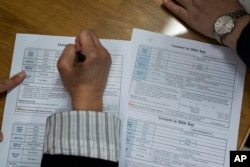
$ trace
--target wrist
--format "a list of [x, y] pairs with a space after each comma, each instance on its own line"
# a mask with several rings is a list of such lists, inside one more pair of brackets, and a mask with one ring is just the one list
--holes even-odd
[[246, 26], [250, 21], [250, 15], [245, 15], [247, 16], [244, 16], [240, 18], [236, 21], [235, 26], [232, 32], [226, 36], [222, 38], [222, 43], [231, 48], [236, 49], [237, 44], [237, 40], [238, 40], [241, 34], [241, 33]]
[[94, 111], [100, 111], [100, 113], [103, 109], [103, 102], [102, 95], [89, 95], [84, 96], [71, 96], [72, 100], [72, 106], [73, 110], [77, 110]]

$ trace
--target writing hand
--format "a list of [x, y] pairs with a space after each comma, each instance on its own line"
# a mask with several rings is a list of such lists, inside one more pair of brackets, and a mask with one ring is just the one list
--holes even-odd
[[[89, 29], [83, 29], [77, 37], [75, 41], [75, 45], [67, 45], [58, 61], [58, 69], [62, 79], [62, 81], [66, 89], [68, 90], [72, 100], [72, 106], [74, 110], [87, 110], [102, 111], [102, 102], [103, 94], [106, 84], [111, 64], [111, 59], [110, 55], [106, 49], [102, 46], [99, 40], [93, 31]], [[76, 62], [75, 56], [77, 51], [81, 51], [82, 54], [85, 55], [85, 62]]]

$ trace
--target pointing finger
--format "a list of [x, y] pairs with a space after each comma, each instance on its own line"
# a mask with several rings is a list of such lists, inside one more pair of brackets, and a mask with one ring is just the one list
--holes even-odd
[[26, 75], [25, 71], [23, 71], [19, 73], [7, 80], [0, 82], [0, 93], [7, 91], [13, 88], [18, 85], [25, 79]]

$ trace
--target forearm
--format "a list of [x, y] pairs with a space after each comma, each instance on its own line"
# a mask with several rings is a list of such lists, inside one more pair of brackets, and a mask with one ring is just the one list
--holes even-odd
[[101, 112], [103, 109], [103, 94], [93, 95], [94, 94], [89, 95], [85, 95], [85, 96], [82, 95], [80, 96], [76, 94], [75, 96], [71, 96], [72, 100], [72, 104], [73, 110], [83, 110], [88, 111], [88, 110]]

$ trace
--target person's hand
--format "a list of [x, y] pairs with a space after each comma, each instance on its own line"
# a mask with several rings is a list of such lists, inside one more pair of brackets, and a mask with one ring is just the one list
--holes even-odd
[[244, 9], [241, 5], [238, 0], [184, 0], [164, 0], [163, 5], [170, 11], [182, 20], [188, 25], [192, 28], [200, 33], [209, 37], [214, 38], [213, 26], [216, 19], [220, 16], [234, 11], [240, 9]]
[[[214, 38], [214, 34], [213, 27], [214, 23], [219, 16], [227, 14], [235, 11], [240, 9], [244, 9], [242, 5], [240, 4], [238, 0], [184, 0], [163, 0], [163, 4], [166, 8], [192, 28], [202, 34], [209, 37]], [[238, 39], [239, 35], [238, 33], [237, 35], [233, 37], [233, 41], [229, 41], [231, 42], [235, 42]], [[236, 43], [227, 43], [230, 47], [235, 48]], [[241, 32], [240, 30], [237, 31]], [[226, 43], [227, 41], [223, 42]], [[243, 26], [241, 29], [242, 30]]]
[[[23, 71], [19, 73], [9, 79], [4, 81], [0, 81], [0, 93], [2, 93], [10, 90], [21, 83], [25, 78], [26, 77], [26, 73]], [[1, 131], [0, 132], [0, 143], [3, 139], [3, 135]]]
[[1, 131], [0, 132], [0, 141], [1, 143], [3, 139], [3, 135]]
[[0, 81], [0, 93], [2, 93], [10, 90], [18, 85], [25, 79], [26, 75], [25, 71], [23, 71], [15, 75], [9, 79], [4, 81]]
[[[74, 110], [83, 110], [102, 111], [102, 103], [103, 93], [105, 88], [111, 64], [111, 57], [107, 50], [103, 47], [95, 34], [92, 30], [88, 29], [83, 29], [77, 37], [75, 41], [75, 45], [70, 44], [66, 46], [61, 56], [58, 61], [57, 66], [62, 79], [63, 84], [68, 91], [71, 97], [72, 101], [72, 106]], [[76, 51], [79, 51], [86, 56], [85, 62], [77, 62], [75, 59], [76, 55]]]

